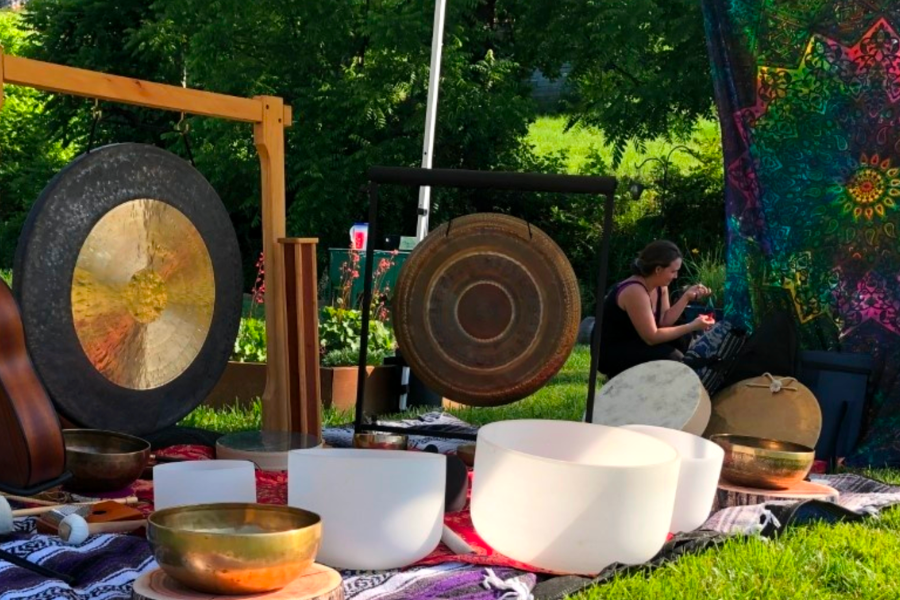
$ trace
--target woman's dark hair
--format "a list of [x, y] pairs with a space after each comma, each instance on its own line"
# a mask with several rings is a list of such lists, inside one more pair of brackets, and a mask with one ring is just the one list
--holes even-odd
[[655, 271], [657, 267], [667, 268], [675, 260], [683, 258], [678, 247], [673, 242], [666, 240], [656, 240], [645, 247], [640, 253], [631, 266], [632, 274], [646, 277], [652, 275]]

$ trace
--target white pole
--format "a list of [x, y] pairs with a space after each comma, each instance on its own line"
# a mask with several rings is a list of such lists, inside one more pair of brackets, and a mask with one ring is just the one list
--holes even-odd
[[[425, 126], [421, 167], [429, 169], [432, 167], [432, 160], [439, 88], [446, 0], [435, 0], [429, 83], [427, 95]], [[418, 213], [416, 237], [420, 242], [428, 233], [431, 204], [431, 187], [421, 186], [419, 194]], [[408, 367], [403, 367], [401, 377], [401, 383], [405, 386], [409, 385], [410, 371]], [[407, 407], [407, 394], [403, 393], [399, 401], [401, 411], [405, 411]]]
[[[436, 0], [434, 16], [429, 84], [427, 97], [425, 127], [421, 168], [432, 168], [433, 147], [440, 80], [443, 35], [445, 15], [446, 0]], [[422, 186], [419, 192], [419, 213], [417, 225], [417, 240], [421, 241], [428, 233], [431, 201], [431, 187]]]

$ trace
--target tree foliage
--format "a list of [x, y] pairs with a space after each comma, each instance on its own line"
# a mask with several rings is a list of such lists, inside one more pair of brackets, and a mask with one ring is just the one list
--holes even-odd
[[[31, 0], [24, 19], [31, 36], [14, 50], [46, 61], [241, 96], [278, 95], [294, 108], [294, 125], [286, 131], [288, 233], [321, 238], [321, 248], [346, 245], [349, 225], [366, 218], [366, 202], [359, 190], [371, 165], [418, 166], [421, 160], [434, 6], [433, 0], [348, 0], [336, 3], [288, 0]], [[692, 0], [608, 0], [586, 3], [569, 0], [456, 0], [448, 2], [434, 158], [434, 167], [543, 172], [565, 172], [564, 156], [538, 156], [523, 140], [536, 113], [528, 79], [535, 67], [552, 76], [568, 65], [574, 93], [568, 100], [572, 117], [599, 126], [615, 144], [689, 132], [696, 119], [711, 112], [711, 87], [699, 6]], [[216, 188], [232, 216], [242, 247], [249, 282], [260, 246], [259, 165], [250, 124], [191, 117], [189, 140], [196, 166]], [[482, 210], [513, 212], [546, 230], [563, 247], [587, 289], [591, 287], [603, 205], [591, 197], [561, 197], [435, 189], [433, 226], [456, 215]], [[43, 128], [35, 140], [49, 145], [31, 156], [61, 156], [59, 143], [75, 152], [116, 140], [153, 143], [186, 156], [186, 141], [172, 131], [181, 115], [101, 103], [103, 118], [97, 121], [91, 101], [55, 95], [46, 103]], [[384, 188], [382, 192], [381, 232], [410, 234], [415, 229], [417, 189]], [[586, 172], [610, 175], [614, 167], [595, 159]], [[622, 195], [617, 217], [626, 220], [634, 211]], [[695, 195], [694, 180], [679, 188], [679, 194]], [[27, 180], [40, 188], [48, 178], [43, 176]], [[0, 214], [22, 213], [27, 202]]]
[[[161, 83], [182, 84], [183, 52], [171, 38], [148, 33], [155, 30], [154, 11], [150, 0], [30, 0], [24, 13], [24, 23], [29, 29], [29, 44], [21, 50], [31, 58], [118, 75], [145, 79]], [[60, 94], [48, 96], [47, 111], [55, 136], [63, 143], [81, 151], [90, 145], [97, 146], [114, 142], [128, 141], [165, 145], [166, 135], [179, 117], [170, 113], [105, 102], [95, 104], [91, 100]]]
[[[33, 89], [14, 86], [4, 86], [4, 99], [0, 122], [0, 265], [11, 266], [20, 231], [30, 207], [47, 182], [71, 157], [71, 153], [63, 149], [60, 143], [54, 141], [43, 109], [46, 97]], [[6, 53], [18, 54], [26, 42], [26, 37], [18, 14], [10, 11], [0, 11], [0, 43]]]
[[574, 122], [579, 120], [602, 129], [617, 149], [613, 166], [617, 166], [627, 141], [639, 142], [661, 137], [683, 137], [690, 133], [700, 117], [713, 117], [713, 92], [700, 3], [695, 0], [603, 0], [595, 3], [572, 0], [509, 0], [520, 17], [516, 22], [516, 56], [522, 63], [534, 65], [551, 76], [558, 75], [565, 64], [570, 67], [569, 80], [572, 85], [572, 94], [566, 107]]

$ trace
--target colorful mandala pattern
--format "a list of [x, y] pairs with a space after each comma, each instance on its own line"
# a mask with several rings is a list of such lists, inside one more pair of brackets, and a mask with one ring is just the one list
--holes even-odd
[[766, 311], [777, 307], [794, 313], [805, 346], [875, 354], [880, 402], [875, 406], [867, 436], [853, 460], [873, 464], [900, 464], [900, 377], [894, 357], [900, 355], [900, 34], [900, 3], [895, 0], [703, 0], [709, 45], [725, 150], [728, 251], [727, 313], [750, 326]]

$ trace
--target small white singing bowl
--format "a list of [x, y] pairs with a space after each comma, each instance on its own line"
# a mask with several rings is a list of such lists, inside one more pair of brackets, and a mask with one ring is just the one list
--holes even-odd
[[680, 458], [672, 446], [656, 439], [624, 429], [586, 423], [545, 420], [515, 420], [488, 424], [478, 431], [470, 514], [477, 532], [495, 551], [532, 566], [561, 573], [594, 574], [613, 563], [638, 564], [650, 559], [663, 547], [669, 532], [677, 486]]
[[251, 461], [237, 460], [196, 460], [156, 465], [153, 469], [154, 491], [154, 509], [159, 510], [175, 506], [217, 503], [256, 503], [256, 487], [255, 466]]
[[321, 543], [316, 561], [335, 568], [367, 570], [385, 570], [405, 567], [425, 557], [437, 547], [442, 533], [446, 482], [446, 457], [438, 454], [390, 450], [342, 449], [293, 450], [289, 454], [288, 505], [320, 514], [323, 523]]
[[724, 459], [724, 451], [719, 445], [689, 433], [667, 428], [644, 425], [626, 425], [621, 428], [651, 436], [669, 444], [680, 454], [681, 462], [678, 487], [670, 530], [673, 533], [693, 531], [705, 523], [712, 509]]

